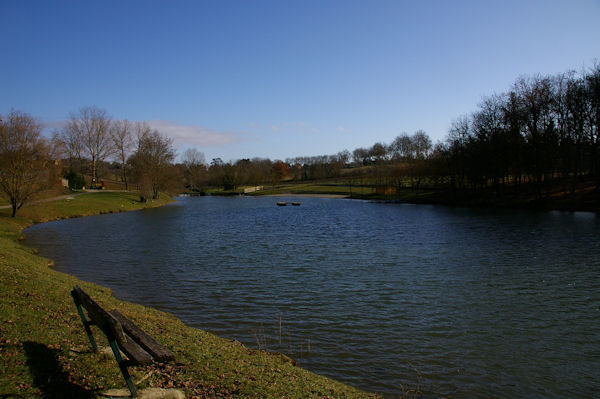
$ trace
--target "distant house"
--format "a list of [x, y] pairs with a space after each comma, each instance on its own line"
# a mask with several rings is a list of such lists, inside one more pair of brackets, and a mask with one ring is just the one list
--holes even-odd
[[61, 183], [62, 187], [70, 188], [69, 187], [69, 183], [67, 179], [63, 178], [61, 178]]

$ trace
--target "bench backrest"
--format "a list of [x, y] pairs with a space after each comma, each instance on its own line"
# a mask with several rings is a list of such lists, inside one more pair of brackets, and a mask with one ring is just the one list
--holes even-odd
[[76, 304], [80, 304], [84, 308], [85, 308], [91, 320], [108, 336], [114, 337], [119, 345], [125, 345], [127, 341], [121, 325], [119, 321], [106, 311], [85, 292], [80, 287], [75, 286], [71, 293]]

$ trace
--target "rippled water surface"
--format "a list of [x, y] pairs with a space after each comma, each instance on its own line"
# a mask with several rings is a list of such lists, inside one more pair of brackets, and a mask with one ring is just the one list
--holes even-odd
[[179, 198], [178, 203], [158, 209], [48, 223], [27, 229], [27, 242], [55, 261], [57, 269], [112, 288], [115, 296], [171, 312], [190, 325], [264, 349], [285, 352], [306, 368], [364, 389], [393, 395], [407, 389], [420, 389], [427, 397], [592, 397], [600, 391], [600, 216], [584, 213], [471, 210], [431, 206], [384, 204], [334, 199], [301, 198], [301, 207], [276, 207], [281, 198], [202, 198]]

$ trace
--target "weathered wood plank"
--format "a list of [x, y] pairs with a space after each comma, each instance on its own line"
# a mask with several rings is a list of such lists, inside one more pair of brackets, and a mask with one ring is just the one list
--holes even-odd
[[128, 339], [123, 345], [119, 344], [119, 348], [126, 354], [130, 361], [129, 363], [132, 365], [137, 364], [146, 364], [152, 362], [152, 355], [147, 352], [139, 345], [132, 339]]
[[159, 361], [166, 362], [174, 359], [174, 354], [154, 339], [154, 338], [144, 331], [116, 309], [109, 312], [121, 325], [125, 333], [134, 341], [138, 344], [155, 359]]
[[96, 325], [104, 331], [107, 336], [113, 335], [120, 346], [126, 343], [126, 338], [120, 323], [97, 303], [85, 292], [80, 287], [75, 286], [71, 293], [76, 303], [80, 303], [86, 310], [89, 316]]

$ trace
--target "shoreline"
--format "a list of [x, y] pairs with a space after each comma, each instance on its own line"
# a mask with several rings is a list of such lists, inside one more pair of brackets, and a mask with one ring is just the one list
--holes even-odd
[[[76, 396], [84, 389], [93, 397], [101, 390], [110, 387], [121, 388], [122, 383], [115, 360], [97, 354], [73, 355], [72, 347], [90, 346], [69, 294], [74, 284], [79, 285], [101, 304], [116, 308], [176, 353], [176, 365], [157, 370], [139, 388], [158, 386], [176, 387], [186, 391], [186, 397], [204, 397], [209, 396], [280, 397], [284, 395], [294, 398], [314, 396], [315, 390], [321, 394], [352, 398], [379, 397], [297, 366], [293, 360], [282, 354], [250, 349], [241, 344], [186, 325], [175, 315], [149, 307], [121, 300], [113, 296], [110, 289], [51, 268], [51, 261], [38, 255], [37, 250], [17, 242], [24, 239], [24, 230], [34, 224], [62, 219], [159, 207], [174, 202], [173, 198], [159, 203], [143, 205], [138, 203], [126, 210], [122, 209], [124, 204], [100, 205], [93, 209], [78, 208], [66, 213], [60, 205], [67, 201], [58, 200], [35, 205], [41, 208], [61, 208], [42, 217], [31, 207], [15, 220], [1, 218], [0, 247], [3, 251], [0, 261], [0, 272], [5, 276], [0, 286], [6, 294], [0, 300], [0, 322], [8, 327], [0, 329], [0, 360], [7, 352], [18, 361], [3, 365], [4, 375], [0, 376], [0, 394], [11, 396], [53, 396], [47, 385], [36, 383], [36, 370], [31, 369], [31, 346], [40, 351], [54, 351], [56, 358], [61, 364], [57, 373], [63, 375], [68, 371], [70, 384], [56, 387], [65, 397]], [[147, 373], [148, 367], [143, 373], [135, 372], [138, 378]], [[33, 314], [22, 309], [34, 309]], [[119, 192], [115, 196], [128, 197]]]
[[391, 190], [378, 190], [383, 187], [370, 184], [356, 185], [323, 181], [297, 182], [290, 182], [245, 194], [241, 190], [205, 192], [206, 195], [223, 196], [255, 196], [332, 198], [351, 199], [390, 203], [440, 205], [453, 207], [528, 210], [551, 211], [591, 212], [600, 213], [600, 188], [595, 180], [587, 179], [579, 182], [576, 189], [566, 187], [559, 181], [554, 181], [542, 196], [532, 184], [509, 184], [499, 188], [489, 187], [463, 187], [439, 186], [405, 187], [385, 186]]
[[283, 193], [278, 194], [273, 194], [257, 195], [255, 196], [276, 197], [286, 197], [309, 198], [314, 198], [335, 199], [347, 199], [351, 198], [347, 195], [335, 194], [311, 194], [307, 193], [305, 194]]

